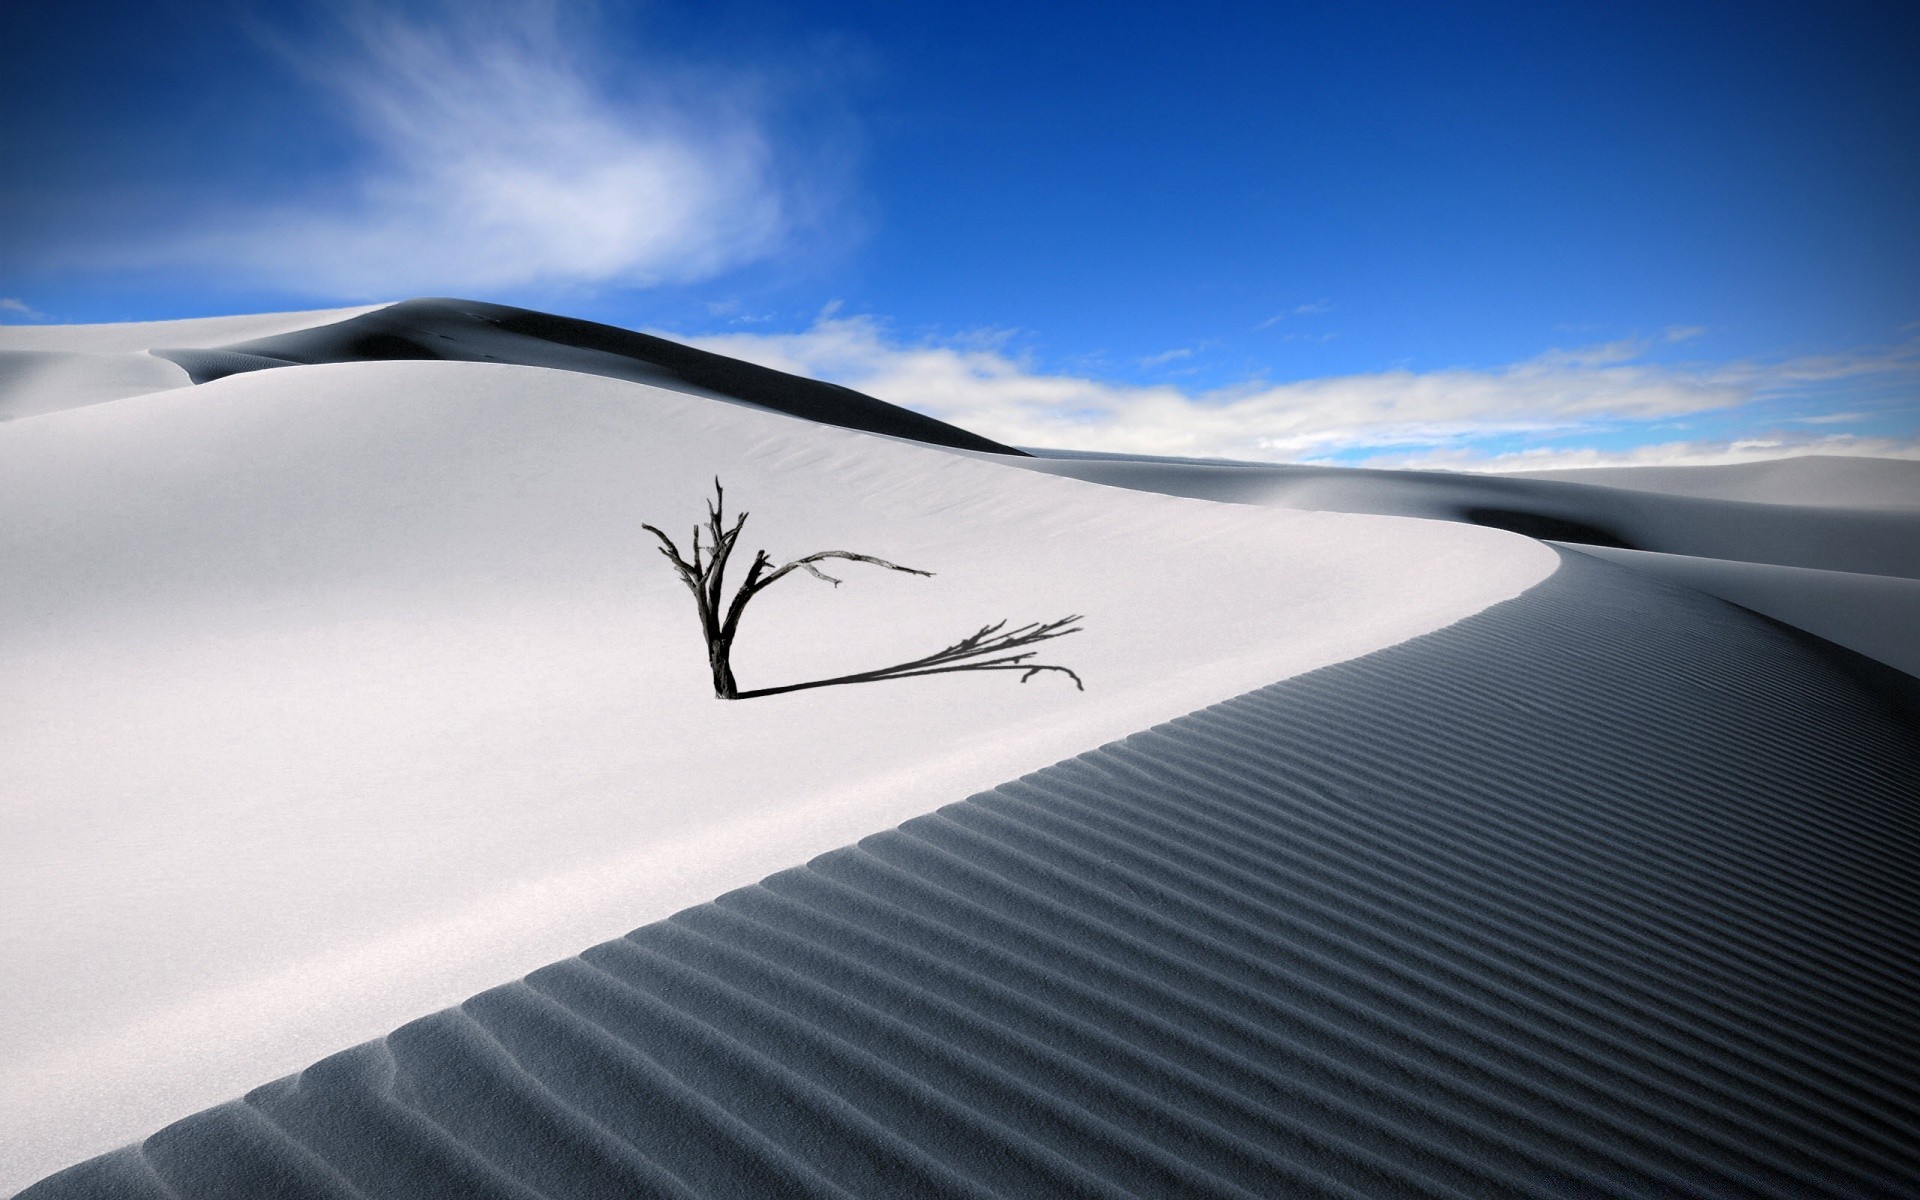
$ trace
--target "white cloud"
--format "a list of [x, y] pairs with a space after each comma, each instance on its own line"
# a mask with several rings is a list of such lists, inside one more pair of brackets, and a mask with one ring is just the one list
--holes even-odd
[[337, 103], [368, 151], [364, 167], [326, 197], [242, 211], [172, 240], [152, 258], [203, 263], [304, 292], [375, 296], [431, 292], [469, 292], [533, 284], [651, 284], [709, 277], [780, 250], [809, 201], [774, 147], [749, 82], [645, 62], [619, 64], [627, 84], [615, 87], [588, 30], [568, 23], [577, 13], [550, 0], [446, 2], [408, 10], [359, 5], [344, 10], [341, 35], [323, 50], [289, 49], [298, 68]]
[[1723, 440], [1678, 441], [1644, 445], [1624, 450], [1574, 449], [1539, 449], [1491, 455], [1464, 450], [1405, 456], [1383, 456], [1365, 461], [1364, 466], [1415, 469], [1439, 469], [1503, 473], [1594, 467], [1665, 466], [1709, 466], [1761, 461], [1801, 455], [1843, 455], [1920, 460], [1920, 438], [1876, 438], [1837, 435], [1820, 437], [1778, 437]]
[[1865, 419], [1867, 414], [1860, 412], [1833, 412], [1788, 418], [1795, 424], [1818, 425], [1852, 423]]
[[19, 298], [11, 297], [0, 297], [0, 313], [15, 315], [30, 320], [41, 320], [43, 315]]
[[1521, 363], [1486, 369], [1400, 370], [1190, 392], [1168, 385], [1127, 385], [1039, 371], [990, 341], [900, 344], [875, 320], [828, 313], [803, 333], [722, 335], [691, 340], [710, 349], [799, 374], [830, 379], [1010, 444], [1163, 455], [1297, 461], [1372, 449], [1431, 457], [1489, 437], [1591, 432], [1734, 407], [1818, 382], [1876, 374], [1907, 381], [1920, 377], [1920, 343], [1815, 359], [1680, 367], [1637, 361], [1654, 343], [1632, 341], [1544, 353]]

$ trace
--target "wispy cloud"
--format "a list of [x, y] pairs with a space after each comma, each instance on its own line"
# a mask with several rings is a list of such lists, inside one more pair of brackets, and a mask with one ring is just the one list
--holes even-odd
[[345, 115], [365, 152], [361, 166], [325, 193], [291, 203], [243, 209], [168, 240], [150, 258], [199, 264], [304, 292], [370, 297], [557, 284], [647, 285], [709, 277], [779, 251], [814, 198], [776, 148], [753, 81], [653, 62], [603, 63], [593, 29], [578, 24], [587, 8], [545, 0], [448, 0], [396, 8], [357, 3], [342, 10], [336, 37], [283, 47], [290, 61]]
[[1879, 386], [1920, 392], [1920, 342], [1815, 358], [1678, 366], [1647, 361], [1650, 350], [1680, 340], [1672, 335], [1549, 352], [1506, 366], [1425, 371], [1395, 370], [1272, 384], [1256, 382], [1196, 393], [1168, 384], [1122, 384], [1044, 371], [995, 345], [958, 342], [901, 343], [873, 319], [825, 314], [807, 331], [791, 334], [737, 334], [691, 339], [711, 349], [800, 374], [828, 378], [1015, 445], [1064, 447], [1118, 452], [1281, 461], [1322, 461], [1380, 454], [1432, 462], [1453, 453], [1486, 460], [1492, 452], [1477, 447], [1520, 440], [1548, 444], [1575, 437], [1612, 442], [1670, 440], [1675, 419], [1811, 394], [1839, 380], [1865, 380]]
[[1332, 311], [1334, 305], [1329, 301], [1324, 299], [1308, 303], [1301, 304], [1280, 312], [1255, 325], [1255, 330], [1264, 330], [1289, 319], [1302, 316], [1322, 314]]
[[1362, 466], [1414, 469], [1445, 469], [1504, 473], [1598, 467], [1657, 466], [1709, 466], [1768, 460], [1793, 455], [1833, 455], [1920, 459], [1920, 438], [1875, 438], [1835, 435], [1827, 436], [1790, 436], [1720, 440], [1665, 441], [1619, 450], [1588, 448], [1541, 448], [1498, 454], [1461, 450], [1413, 455], [1387, 455], [1363, 460]]
[[19, 298], [11, 297], [0, 297], [0, 316], [14, 316], [30, 321], [42, 320], [44, 315], [36, 310]]

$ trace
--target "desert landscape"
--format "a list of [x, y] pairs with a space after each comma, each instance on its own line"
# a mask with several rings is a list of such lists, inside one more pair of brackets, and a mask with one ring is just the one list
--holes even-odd
[[[6, 523], [4, 787], [5, 819], [4, 1185], [28, 1196], [1685, 1194], [1894, 1195], [1915, 1178], [1916, 780], [1920, 780], [1920, 462], [1834, 459], [1538, 478], [1226, 463], [1015, 450], [854, 392], [606, 326], [471, 301], [422, 300], [363, 310], [1, 332], [0, 488]], [[796, 575], [744, 617], [734, 660], [745, 688], [791, 683], [916, 658], [984, 624], [1084, 614], [1083, 629], [1044, 648], [1086, 681], [967, 673], [718, 702], [691, 603], [641, 525], [691, 531], [718, 476], [774, 560], [843, 547], [934, 572], [931, 579], [834, 562], [842, 587]]]
[[854, 0], [73, 0], [11, 6], [0, 36], [0, 1196], [31, 1200], [1490, 1200], [1913, 1200], [1920, 1195], [1920, 220], [1920, 6], [1836, 0], [872, 4]]

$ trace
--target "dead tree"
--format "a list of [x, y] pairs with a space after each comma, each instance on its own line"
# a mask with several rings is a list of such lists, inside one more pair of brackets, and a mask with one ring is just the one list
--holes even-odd
[[933, 573], [902, 566], [868, 555], [839, 550], [819, 551], [776, 567], [765, 551], [757, 551], [742, 583], [729, 600], [725, 592], [725, 570], [748, 514], [742, 511], [728, 527], [724, 513], [724, 491], [716, 477], [714, 501], [709, 503], [707, 523], [694, 526], [691, 561], [683, 557], [673, 540], [657, 526], [642, 524], [661, 543], [659, 550], [695, 597], [717, 698], [742, 699], [820, 687], [964, 671], [1019, 671], [1021, 683], [1042, 672], [1059, 672], [1071, 678], [1081, 691], [1085, 688], [1078, 675], [1067, 667], [1031, 662], [1038, 652], [1020, 648], [1080, 631], [1077, 616], [1005, 630], [1006, 621], [984, 627], [937, 652], [915, 660], [853, 674], [769, 688], [740, 691], [731, 666], [731, 652], [745, 608], [754, 596], [798, 569], [837, 586], [842, 581], [822, 572], [815, 564], [832, 558], [864, 563], [903, 573], [931, 577]]

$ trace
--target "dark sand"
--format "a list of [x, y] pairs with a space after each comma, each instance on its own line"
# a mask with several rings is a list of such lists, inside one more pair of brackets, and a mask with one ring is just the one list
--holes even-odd
[[1555, 576], [1526, 594], [1431, 635], [1237, 698], [1029, 775], [500, 987], [29, 1188], [27, 1197], [1231, 1196], [1885, 1197], [1920, 1194], [1920, 881], [1920, 736], [1854, 656], [1718, 600], [1573, 553]]

